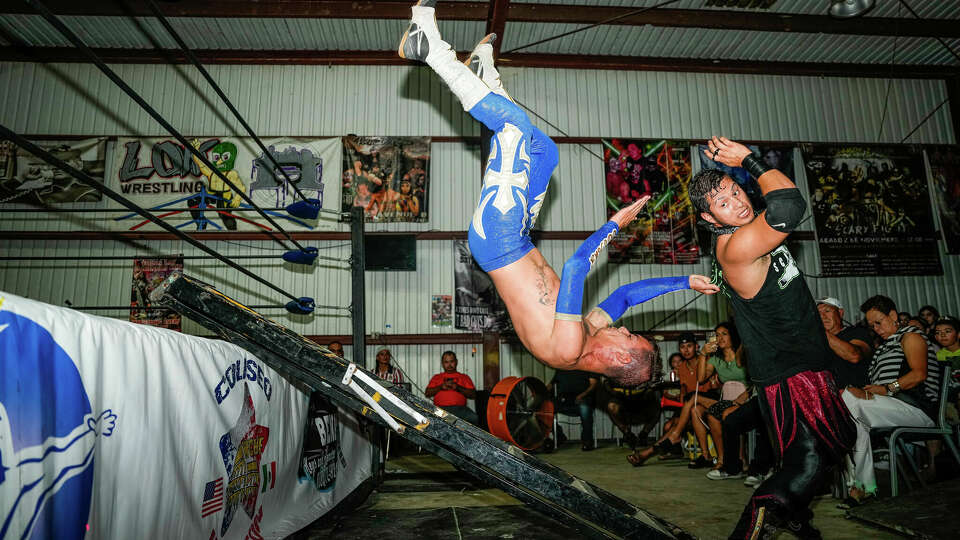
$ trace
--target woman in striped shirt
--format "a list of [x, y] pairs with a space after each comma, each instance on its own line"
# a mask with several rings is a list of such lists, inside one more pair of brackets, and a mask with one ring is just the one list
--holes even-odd
[[919, 427], [932, 427], [939, 394], [939, 372], [933, 347], [921, 330], [912, 326], [899, 327], [897, 308], [889, 297], [878, 295], [867, 300], [861, 307], [869, 326], [883, 341], [875, 352], [869, 368], [869, 384], [861, 388], [851, 386], [842, 392], [842, 397], [857, 424], [857, 439], [853, 454], [855, 486], [851, 489], [849, 503], [855, 504], [876, 493], [876, 485], [869, 432], [871, 428], [908, 426]]

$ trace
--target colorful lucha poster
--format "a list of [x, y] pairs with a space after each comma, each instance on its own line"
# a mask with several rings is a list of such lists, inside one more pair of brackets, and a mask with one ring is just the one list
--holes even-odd
[[131, 301], [130, 322], [165, 328], [177, 331], [181, 331], [181, 316], [176, 312], [167, 308], [152, 305], [149, 296], [150, 292], [165, 280], [171, 273], [183, 270], [183, 256], [163, 258], [138, 258], [133, 260], [133, 276], [131, 292]]
[[[286, 212], [285, 208], [305, 197], [318, 202], [321, 209], [338, 211], [336, 196], [325, 202], [324, 194], [327, 187], [336, 185], [340, 146], [339, 138], [312, 139], [304, 138], [269, 138], [262, 140], [269, 157], [251, 137], [194, 137], [190, 143], [209, 160], [216, 170], [210, 168], [175, 140], [167, 138], [120, 138], [117, 144], [116, 169], [109, 180], [116, 191], [175, 227], [198, 231], [275, 231], [278, 227], [288, 230], [335, 229], [335, 220], [306, 220]], [[122, 230], [157, 229], [158, 227], [135, 213], [116, 218], [114, 227]]]
[[801, 146], [818, 238], [821, 262], [821, 274], [825, 276], [840, 276], [943, 275], [932, 217], [923, 157], [919, 148], [908, 146], [805, 145]]
[[[37, 204], [44, 205], [56, 203], [95, 202], [100, 201], [102, 197], [99, 191], [75, 179], [69, 174], [16, 146], [11, 141], [1, 141], [0, 146], [0, 202]], [[102, 182], [104, 178], [106, 146], [106, 137], [86, 139], [30, 141], [71, 166]]]
[[360, 137], [351, 135], [343, 138], [342, 211], [347, 215], [352, 207], [363, 207], [366, 220], [372, 222], [426, 222], [428, 218], [429, 167], [431, 138], [427, 137]]
[[499, 296], [491, 279], [477, 264], [473, 258], [466, 240], [454, 240], [455, 262], [455, 328], [477, 332], [482, 331], [497, 331], [512, 330], [512, 325], [505, 304]]
[[955, 146], [948, 146], [927, 146], [926, 150], [931, 169], [933, 182], [933, 196], [940, 219], [940, 225], [948, 254], [960, 254], [960, 153]]
[[698, 261], [700, 251], [696, 237], [696, 214], [687, 195], [687, 186], [691, 178], [690, 143], [681, 141], [655, 140], [603, 139], [606, 181], [606, 197], [608, 217], [623, 207], [646, 195], [652, 196], [650, 201], [635, 221], [621, 230], [610, 244], [608, 252], [610, 262], [629, 263], [692, 264]]

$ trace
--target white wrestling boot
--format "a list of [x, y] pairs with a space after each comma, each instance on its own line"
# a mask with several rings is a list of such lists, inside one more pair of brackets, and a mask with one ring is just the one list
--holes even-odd
[[504, 88], [502, 84], [500, 75], [494, 64], [493, 51], [493, 43], [497, 37], [496, 33], [491, 33], [484, 37], [475, 47], [467, 59], [464, 64], [486, 84], [492, 92], [513, 101]]
[[441, 78], [460, 101], [465, 111], [469, 111], [492, 90], [466, 66], [459, 61], [451, 46], [442, 40], [436, 23], [434, 6], [437, 0], [421, 0], [411, 8], [412, 13], [411, 22], [400, 43], [398, 53], [401, 58], [423, 62], [429, 65]]

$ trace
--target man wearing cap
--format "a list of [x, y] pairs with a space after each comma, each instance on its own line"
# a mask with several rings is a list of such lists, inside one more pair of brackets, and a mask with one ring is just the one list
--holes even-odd
[[859, 326], [845, 326], [843, 318], [844, 312], [843, 306], [837, 298], [828, 296], [817, 300], [817, 307], [827, 338], [829, 346], [833, 354], [828, 363], [828, 368], [833, 374], [836, 382], [837, 388], [841, 390], [849, 386], [854, 386], [860, 388], [869, 383], [867, 373], [872, 352], [871, 344], [873, 340], [870, 330]]
[[389, 348], [381, 347], [376, 354], [376, 363], [375, 374], [381, 379], [389, 381], [396, 384], [402, 384], [404, 381], [402, 373], [399, 369], [391, 365], [392, 355]]
[[458, 360], [454, 351], [447, 351], [442, 354], [441, 363], [444, 371], [432, 377], [425, 391], [426, 396], [432, 398], [435, 405], [475, 425], [480, 422], [476, 412], [467, 406], [467, 399], [475, 399], [476, 393], [474, 384], [469, 376], [457, 371]]

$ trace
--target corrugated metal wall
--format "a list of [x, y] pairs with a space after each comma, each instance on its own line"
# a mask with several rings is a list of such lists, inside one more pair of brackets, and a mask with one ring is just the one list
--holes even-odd
[[[878, 138], [887, 80], [672, 73], [505, 69], [502, 78], [514, 97], [573, 136], [703, 138], [714, 133], [755, 140], [872, 142]], [[350, 133], [377, 135], [477, 136], [478, 127], [427, 69], [410, 67], [210, 66], [210, 71], [261, 135], [334, 136]], [[0, 122], [18, 132], [36, 135], [161, 135], [161, 129], [90, 65], [0, 63]], [[417, 273], [367, 273], [368, 333], [457, 332], [430, 328], [429, 303], [431, 294], [453, 294], [452, 241], [419, 241]], [[0, 263], [0, 289], [60, 305], [125, 305], [129, 302], [130, 261], [104, 263]], [[238, 126], [216, 109], [216, 98], [192, 69], [185, 67], [123, 65], [115, 69], [186, 134], [238, 134]], [[539, 227], [553, 231], [590, 231], [604, 220], [602, 168], [599, 145], [564, 145]], [[459, 143], [434, 143], [430, 224], [370, 225], [369, 231], [462, 231], [472, 211], [479, 182], [479, 149]], [[886, 292], [910, 311], [930, 301], [946, 312], [960, 313], [960, 268], [956, 257], [943, 256], [946, 277], [838, 279], [809, 279], [815, 294], [834, 294], [853, 307], [874, 292]], [[881, 142], [897, 142], [947, 97], [943, 82], [932, 80], [893, 80]], [[299, 273], [269, 259], [248, 267], [294, 293], [315, 296], [319, 304], [349, 305], [349, 274], [332, 262]], [[620, 284], [641, 278], [705, 271], [705, 266], [611, 265], [600, 263], [588, 281], [587, 296], [591, 304]], [[30, 242], [0, 240], [0, 253], [7, 255], [133, 254], [136, 248], [112, 242]], [[271, 291], [209, 261], [190, 260], [186, 268], [251, 304], [282, 303]], [[707, 328], [726, 315], [721, 300], [702, 298], [657, 329]], [[349, 320], [330, 312], [305, 319], [267, 310], [292, 329], [305, 334], [349, 334]], [[652, 301], [626, 319], [627, 326], [646, 330], [694, 297], [683, 291]], [[955, 140], [947, 108], [942, 108], [908, 140], [917, 143], [951, 143]], [[95, 228], [74, 219], [50, 219], [41, 215], [11, 224], [11, 214], [2, 214], [1, 230], [54, 230]], [[416, 358], [417, 382], [439, 368], [439, 355], [446, 346], [405, 346], [399, 358]], [[545, 367], [505, 346], [503, 374], [548, 375]], [[577, 241], [541, 241], [544, 256], [558, 269]], [[224, 254], [256, 254], [276, 247], [266, 242], [247, 241], [242, 245], [213, 243]], [[796, 258], [807, 274], [818, 274], [815, 245], [803, 242]], [[460, 345], [461, 370], [481, 381], [479, 361]], [[195, 252], [176, 242], [156, 242], [148, 247], [158, 254]], [[325, 254], [347, 259], [348, 249], [342, 242], [316, 242]], [[558, 132], [536, 120], [550, 135]]]

